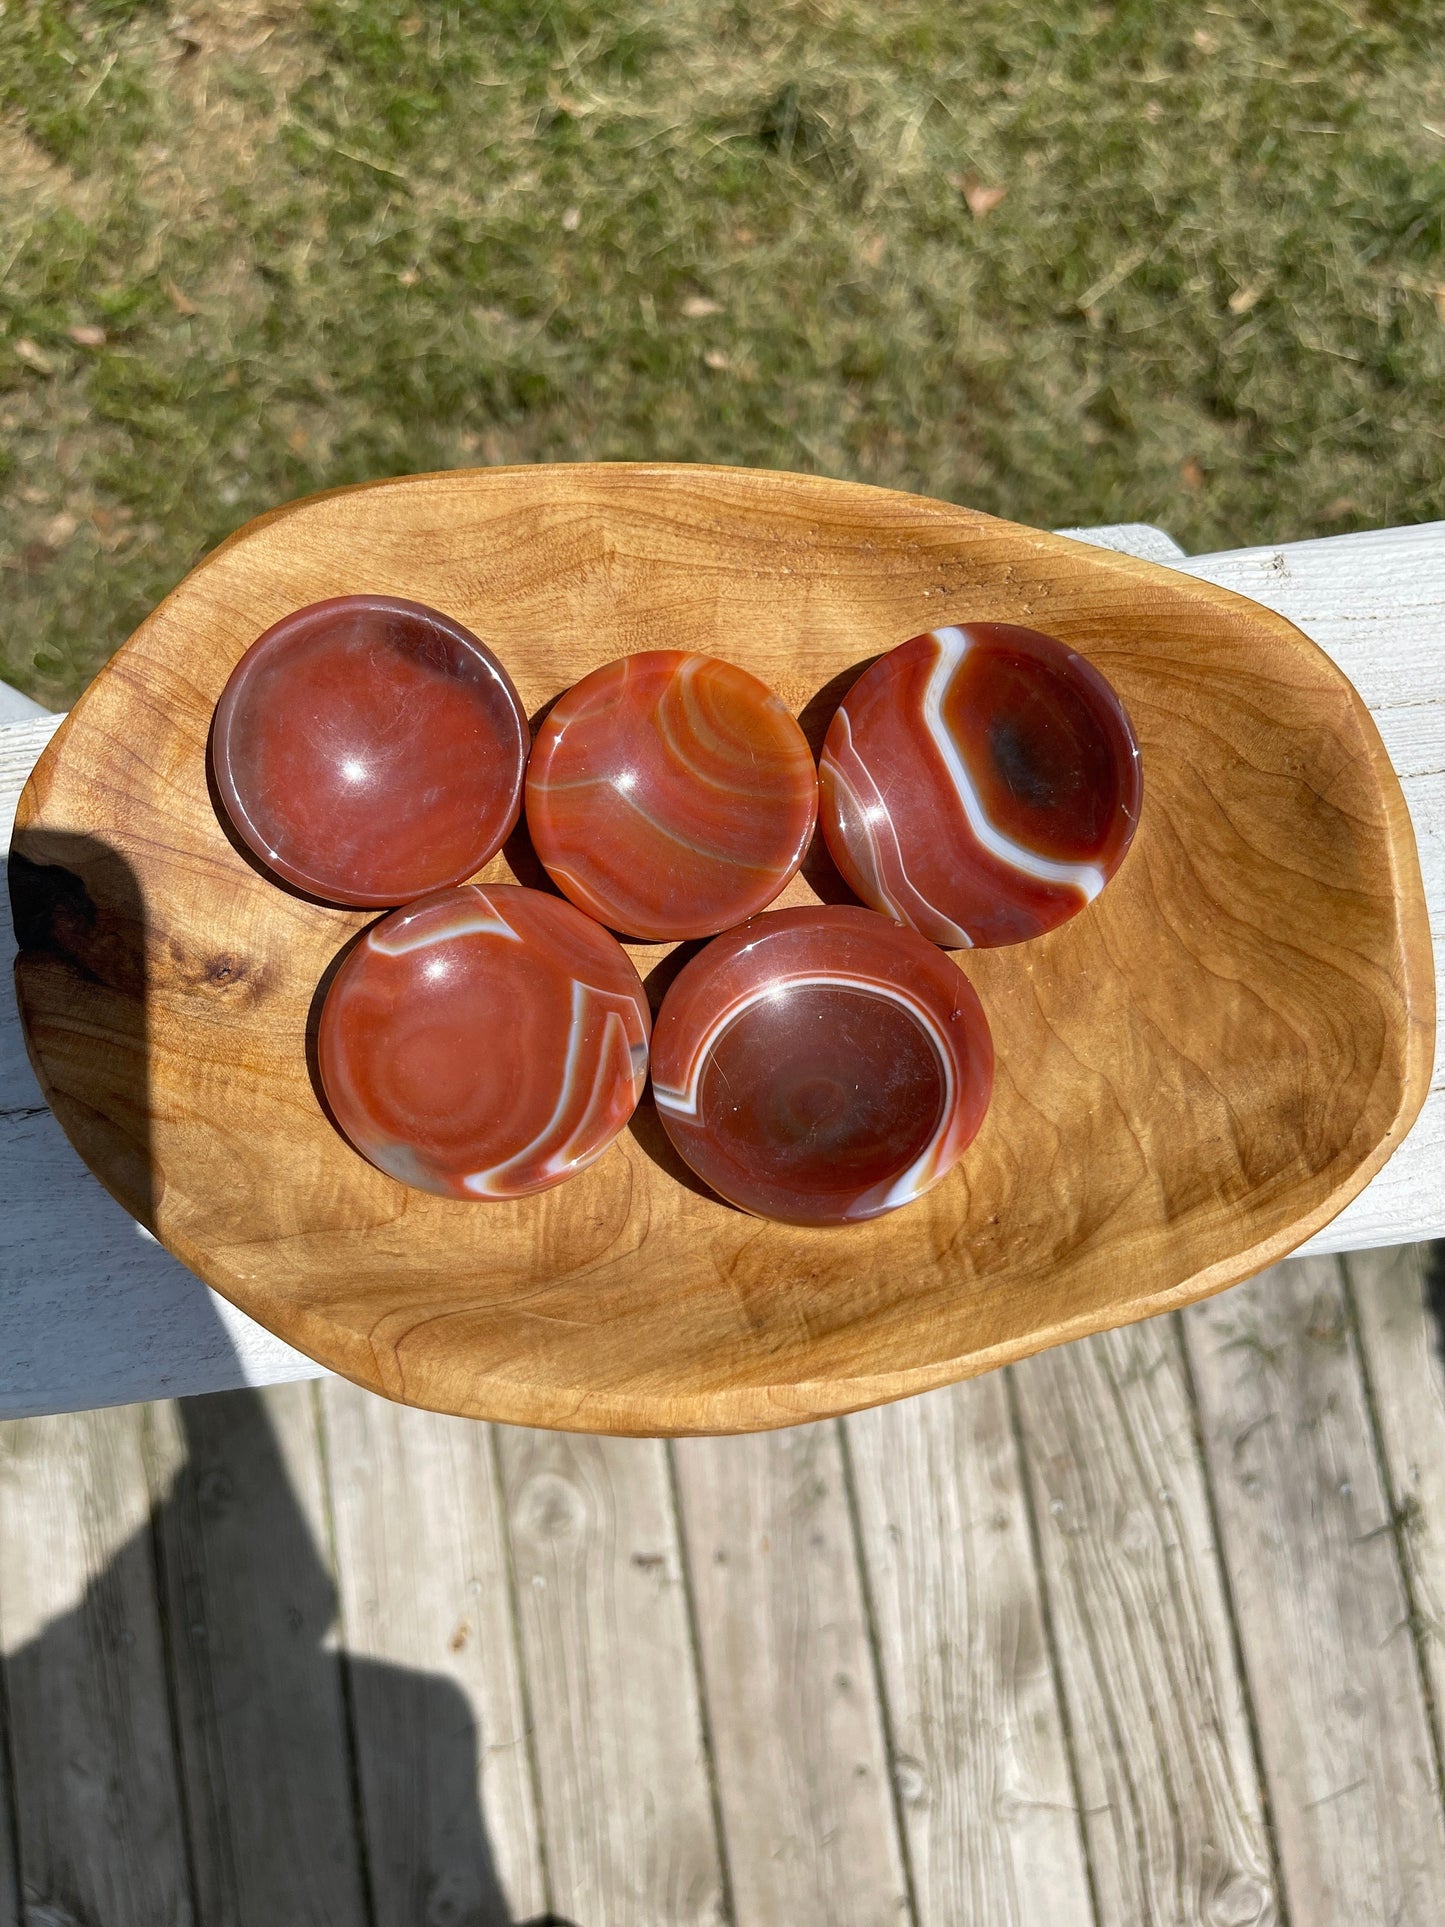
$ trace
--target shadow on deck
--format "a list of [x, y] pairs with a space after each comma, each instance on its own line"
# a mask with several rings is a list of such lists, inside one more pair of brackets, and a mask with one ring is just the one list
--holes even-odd
[[[121, 1917], [159, 1927], [224, 1920], [323, 1927], [512, 1927], [479, 1800], [479, 1759], [485, 1738], [465, 1697], [447, 1678], [341, 1653], [333, 1638], [339, 1603], [328, 1563], [292, 1485], [264, 1400], [246, 1391], [178, 1401], [184, 1455], [168, 1486], [156, 1476], [150, 1518], [99, 1569], [75, 1607], [6, 1656], [10, 1761], [21, 1768], [15, 1841], [24, 1920], [110, 1927]], [[20, 1000], [46, 1055], [47, 1093], [73, 1140], [100, 1148], [123, 1204], [147, 1227], [155, 1224], [148, 1136], [146, 933], [141, 891], [121, 855], [91, 837], [20, 833], [9, 862]], [[95, 1892], [76, 1892], [76, 1843], [88, 1830], [125, 1841], [130, 1867], [93, 1864]], [[156, 1598], [166, 1650], [160, 1667], [137, 1663], [135, 1602]], [[124, 1824], [144, 1810], [150, 1827]], [[528, 1927], [570, 1927], [553, 1917]], [[173, 1783], [172, 1804], [154, 1793]]]

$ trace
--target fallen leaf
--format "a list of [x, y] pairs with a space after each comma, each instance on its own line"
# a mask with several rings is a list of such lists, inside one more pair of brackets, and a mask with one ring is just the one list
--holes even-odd
[[753, 230], [746, 226], [739, 225], [734, 231], [734, 241], [743, 246], [751, 246], [756, 238]]
[[1193, 43], [1201, 52], [1209, 53], [1214, 51], [1218, 44], [1216, 37], [1204, 29], [1196, 29], [1192, 36]]
[[689, 319], [701, 319], [721, 312], [721, 304], [714, 300], [700, 296], [691, 296], [682, 301], [680, 310], [683, 316]]
[[68, 328], [67, 332], [71, 341], [82, 347], [97, 348], [105, 345], [107, 338], [106, 330], [97, 324], [82, 324]]
[[122, 506], [117, 509], [91, 509], [91, 520], [102, 549], [117, 549], [128, 533], [125, 526], [131, 517], [131, 511]]
[[20, 552], [19, 561], [23, 570], [29, 573], [39, 572], [52, 558], [54, 553], [45, 542], [36, 540], [30, 543]]
[[1205, 479], [1204, 471], [1195, 457], [1185, 458], [1180, 467], [1180, 476], [1185, 486], [1191, 491], [1197, 491], [1204, 485]]
[[17, 358], [40, 374], [48, 376], [54, 373], [53, 365], [48, 357], [31, 338], [21, 338], [15, 344], [14, 351]]
[[458, 1622], [449, 1641], [449, 1647], [452, 1652], [459, 1652], [465, 1647], [471, 1632], [470, 1624], [465, 1618]]
[[703, 356], [704, 364], [710, 369], [717, 371], [726, 371], [730, 369], [731, 363], [727, 355], [719, 350], [713, 349], [705, 352]]
[[55, 515], [45, 527], [41, 534], [47, 547], [57, 551], [65, 546], [73, 535], [79, 525], [79, 517], [68, 510], [62, 510]]
[[987, 184], [971, 173], [963, 178], [960, 191], [973, 218], [981, 220], [987, 217], [1006, 197], [1008, 189], [1004, 186]]
[[576, 232], [580, 225], [581, 219], [581, 209], [575, 206], [567, 208], [563, 213], [561, 219], [561, 225], [564, 231], [569, 233]]
[[400, 285], [406, 288], [412, 288], [420, 282], [421, 277], [418, 269], [412, 267], [401, 271], [397, 277]]
[[303, 454], [308, 451], [310, 444], [308, 435], [302, 427], [296, 427], [287, 438], [289, 449], [298, 454]]
[[1335, 521], [1359, 512], [1359, 505], [1353, 498], [1342, 496], [1331, 501], [1322, 511], [1322, 520]]
[[168, 277], [163, 277], [161, 283], [162, 290], [176, 314], [187, 317], [194, 316], [200, 312], [196, 304]]
[[1230, 313], [1237, 315], [1247, 314], [1257, 303], [1263, 294], [1263, 288], [1251, 285], [1238, 288], [1229, 298], [1227, 303]]

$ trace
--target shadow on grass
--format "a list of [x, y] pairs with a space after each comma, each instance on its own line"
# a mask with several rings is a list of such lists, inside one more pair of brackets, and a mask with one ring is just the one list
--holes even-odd
[[[4, 1668], [19, 1918], [118, 1927], [234, 1922], [279, 1927], [512, 1927], [479, 1800], [478, 1764], [486, 1743], [467, 1698], [445, 1677], [342, 1653], [333, 1642], [339, 1606], [328, 1562], [292, 1486], [265, 1402], [251, 1391], [180, 1400], [185, 1461], [145, 1523], [105, 1562], [76, 1605], [7, 1655]], [[149, 1140], [147, 978], [144, 904], [134, 876], [117, 852], [89, 837], [21, 831], [10, 859], [18, 999], [43, 1053], [51, 1108], [130, 1213], [153, 1229], [157, 1199]], [[144, 1660], [150, 1602], [159, 1601], [164, 1652], [160, 1665]]]

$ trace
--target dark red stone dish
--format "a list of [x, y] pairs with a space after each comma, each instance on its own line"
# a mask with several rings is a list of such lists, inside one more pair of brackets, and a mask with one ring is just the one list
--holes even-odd
[[527, 822], [535, 850], [560, 890], [587, 912], [628, 937], [694, 939], [729, 927], [770, 904], [801, 864], [817, 818], [817, 774], [805, 737], [785, 704], [756, 677], [721, 659], [678, 651], [652, 651], [611, 662], [584, 677], [561, 697], [539, 730], [525, 783]]
[[549, 894], [510, 885], [467, 885], [430, 894], [378, 921], [343, 961], [324, 999], [318, 1042], [319, 1075], [334, 1118], [352, 1144], [388, 1175], [426, 1190], [463, 1199], [509, 1199], [556, 1185], [598, 1158], [630, 1118], [646, 1083], [650, 1016], [640, 979], [621, 945], [590, 918]]
[[913, 1200], [946, 1177], [982, 1123], [992, 1089], [993, 1049], [982, 1006], [958, 966], [932, 943], [868, 910], [850, 905], [765, 913], [716, 939], [685, 966], [664, 997], [653, 1038], [653, 1088], [660, 1119], [681, 1156], [718, 1194], [756, 1215], [804, 1225], [841, 1225], [873, 1218]]
[[1007, 624], [977, 623], [916, 636], [870, 666], [847, 693], [828, 730], [820, 763], [821, 816], [828, 847], [848, 883], [865, 902], [946, 947], [1003, 945], [1039, 936], [1072, 916], [1097, 896], [1124, 859], [1137, 826], [1143, 788], [1138, 745], [1120, 698], [1096, 668], [1060, 641], [1032, 630]]
[[524, 710], [505, 669], [491, 651], [459, 623], [421, 604], [371, 594], [320, 601], [283, 618], [250, 647], [232, 672], [216, 709], [210, 753], [216, 786], [232, 826], [259, 860], [285, 882], [329, 902], [366, 907], [390, 907], [468, 877], [490, 860], [517, 822], [530, 735]]

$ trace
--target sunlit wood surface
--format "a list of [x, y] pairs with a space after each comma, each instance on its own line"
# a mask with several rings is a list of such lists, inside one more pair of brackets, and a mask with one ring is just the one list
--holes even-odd
[[[156, 608], [81, 696], [20, 794], [10, 864], [30, 906], [15, 981], [45, 1100], [103, 1185], [182, 1262], [270, 1331], [358, 1384], [435, 1410], [594, 1434], [747, 1432], [839, 1414], [962, 1379], [1066, 1340], [1190, 1303], [1285, 1255], [1349, 1204], [1407, 1135], [1428, 1095], [1435, 1024], [1431, 937], [1409, 809], [1370, 706], [1324, 650], [1279, 613], [1193, 573], [911, 495], [813, 476], [691, 466], [579, 464], [447, 472], [337, 491], [263, 515], [219, 546]], [[310, 1072], [318, 983], [369, 913], [327, 909], [275, 886], [229, 840], [208, 790], [206, 744], [216, 699], [254, 636], [297, 605], [361, 587], [432, 602], [495, 646], [532, 713], [601, 661], [664, 644], [724, 655], [769, 683], [815, 734], [863, 663], [924, 628], [973, 619], [1040, 625], [1087, 654], [1122, 696], [1140, 740], [1145, 798], [1129, 859], [1089, 911], [1026, 945], [968, 951], [965, 966], [986, 1010], [999, 1066], [988, 1114], [964, 1161], [914, 1207], [835, 1233], [756, 1220], [683, 1180], [647, 1101], [603, 1157], [563, 1187], [477, 1209], [400, 1184], [353, 1153], [322, 1112]], [[531, 848], [514, 836], [486, 873], [536, 881]], [[779, 902], [831, 893], [827, 871], [808, 859]], [[633, 959], [660, 999], [669, 946], [637, 945]]]
[[1445, 1254], [1418, 1247], [1287, 1262], [1191, 1311], [1077, 1342], [1001, 1372], [859, 1416], [750, 1438], [653, 1443], [505, 1429], [399, 1408], [336, 1379], [0, 1426], [0, 1637], [4, 1650], [0, 1910], [3, 1926], [491, 1927], [554, 1918], [584, 1926], [1243, 1927], [1437, 1927], [1445, 1912], [1439, 1709], [1445, 1645]]

